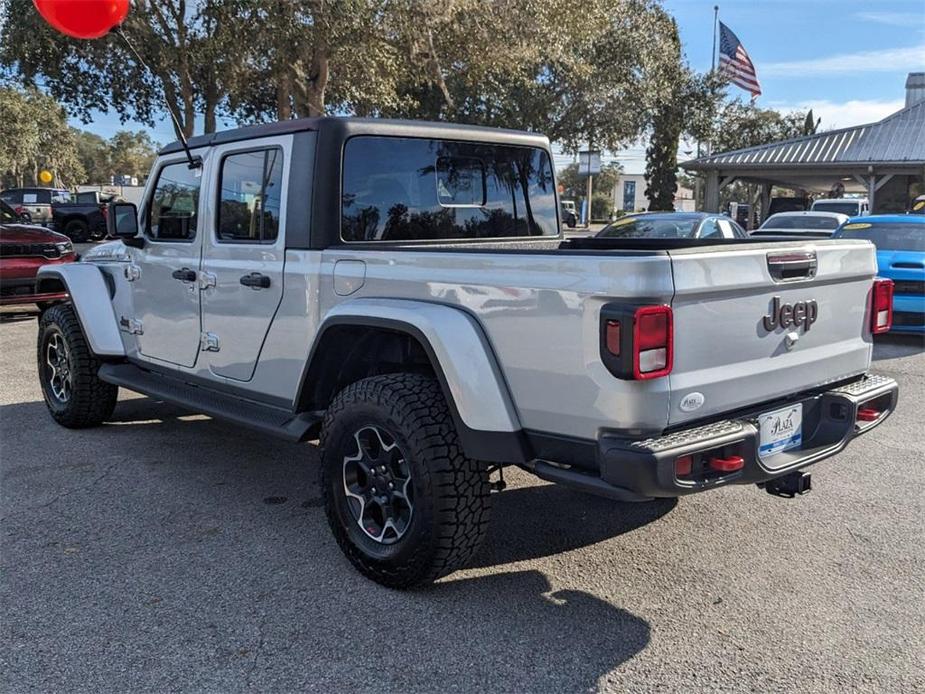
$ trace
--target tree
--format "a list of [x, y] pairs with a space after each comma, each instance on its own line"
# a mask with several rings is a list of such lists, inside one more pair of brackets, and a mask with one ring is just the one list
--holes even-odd
[[90, 132], [75, 129], [75, 137], [78, 154], [82, 165], [87, 175], [81, 183], [101, 185], [109, 184], [112, 169], [110, 156], [109, 143], [102, 137]]
[[800, 112], [782, 113], [776, 110], [760, 108], [750, 103], [746, 104], [737, 100], [728, 102], [719, 110], [713, 125], [713, 151], [717, 153], [751, 147], [816, 133], [821, 121], [812, 122], [812, 114]]
[[659, 81], [669, 86], [662, 92], [650, 112], [648, 121], [650, 138], [646, 153], [646, 194], [649, 210], [673, 210], [677, 189], [678, 149], [681, 138], [686, 135], [697, 140], [708, 139], [712, 133], [714, 112], [724, 95], [724, 79], [717, 73], [697, 74], [685, 63], [676, 22], [666, 11], [658, 15], [666, 58], [659, 68]]
[[38, 172], [44, 169], [50, 170], [54, 177], [54, 185], [63, 187], [76, 184], [84, 177], [84, 171], [79, 156], [76, 138], [67, 124], [67, 118], [63, 110], [52, 98], [33, 89], [24, 90], [0, 86], [0, 123], [4, 124], [4, 135], [0, 140], [0, 175], [5, 181], [17, 186], [29, 185], [39, 185]]
[[145, 69], [132, 51], [115, 34], [93, 41], [75, 40], [58, 33], [45, 23], [34, 9], [31, 0], [7, 0], [0, 35], [0, 65], [32, 86], [39, 82], [74, 115], [88, 123], [92, 110], [108, 111], [113, 107], [123, 120], [134, 119], [152, 126], [155, 117], [163, 112], [163, 98], [173, 106], [183, 132], [188, 136], [193, 133], [197, 111], [204, 113], [204, 127], [207, 132], [214, 131], [217, 110], [225, 98], [230, 84], [229, 73], [247, 47], [247, 30], [231, 11], [236, 4], [223, 0], [201, 0], [187, 4], [186, 0], [136, 0], [122, 29], [149, 68]]
[[0, 61], [9, 73], [34, 84], [39, 82], [74, 114], [86, 120], [94, 109], [116, 109], [122, 118], [150, 123], [163, 111], [161, 96], [176, 107], [183, 132], [192, 134], [198, 112], [204, 114], [204, 130], [214, 130], [217, 112], [226, 112], [244, 122], [332, 113], [427, 118], [542, 131], [572, 151], [590, 140], [597, 148], [614, 149], [636, 138], [647, 122], [649, 111], [667, 95], [664, 12], [657, 0], [587, 0], [577, 13], [571, 0], [510, 0], [504, 3], [475, 0], [138, 0], [122, 28], [152, 70], [145, 71], [130, 50], [113, 35], [96, 41], [75, 41], [53, 32], [38, 16], [29, 0], [7, 0]]
[[[563, 189], [563, 198], [582, 199], [586, 196], [587, 188], [587, 176], [579, 172], [579, 163], [571, 163], [557, 174], [557, 182]], [[612, 198], [612, 191], [617, 184], [623, 167], [615, 162], [602, 165], [600, 173], [593, 176], [593, 186], [595, 193], [610, 194]]]
[[146, 132], [139, 132], [119, 131], [107, 142], [108, 148], [111, 175], [122, 175], [143, 178], [147, 175], [157, 154], [157, 146]]
[[405, 71], [400, 91], [399, 109], [383, 109], [384, 115], [411, 116], [540, 131], [573, 152], [589, 141], [597, 148], [614, 150], [636, 138], [646, 124], [649, 110], [665, 96], [671, 84], [664, 79], [666, 58], [663, 10], [656, 0], [586, 0], [577, 13], [573, 2], [562, 0], [511, 0], [507, 3], [419, 0], [412, 3], [426, 16], [415, 24], [427, 29], [398, 40], [412, 47], [427, 40], [425, 50], [420, 51], [418, 63], [431, 65], [431, 70]]

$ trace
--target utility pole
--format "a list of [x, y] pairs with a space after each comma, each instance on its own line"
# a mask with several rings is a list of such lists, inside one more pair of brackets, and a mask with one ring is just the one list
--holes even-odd
[[588, 165], [586, 191], [587, 210], [586, 227], [590, 229], [591, 223], [591, 213], [592, 191], [593, 188], [592, 183], [591, 165], [592, 151], [591, 142], [589, 141], [588, 149], [587, 164]]

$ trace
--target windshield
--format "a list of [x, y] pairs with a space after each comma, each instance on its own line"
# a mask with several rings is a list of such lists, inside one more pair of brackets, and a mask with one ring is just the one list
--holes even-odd
[[700, 218], [680, 217], [674, 218], [662, 216], [655, 216], [651, 217], [642, 216], [623, 218], [612, 223], [596, 235], [600, 237], [625, 238], [692, 238]]
[[20, 221], [18, 216], [11, 207], [4, 202], [0, 201], [0, 221], [5, 222], [16, 222]]
[[847, 238], [868, 240], [874, 243], [878, 250], [897, 250], [925, 252], [925, 224], [907, 223], [882, 223], [874, 224], [863, 222], [847, 223], [835, 233], [835, 238]]
[[795, 229], [818, 230], [833, 230], [837, 228], [839, 223], [839, 218], [818, 216], [782, 216], [774, 215], [766, 220], [760, 227], [762, 229]]
[[833, 201], [831, 202], [818, 202], [813, 205], [812, 210], [817, 211], [833, 212], [850, 215], [857, 215], [860, 211], [858, 202], [839, 202]]

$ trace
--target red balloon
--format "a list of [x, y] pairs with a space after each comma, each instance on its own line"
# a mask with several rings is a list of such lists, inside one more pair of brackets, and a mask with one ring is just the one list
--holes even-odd
[[33, 0], [34, 5], [43, 18], [56, 30], [71, 37], [82, 39], [95, 39], [103, 36], [123, 22], [129, 12], [129, 0]]

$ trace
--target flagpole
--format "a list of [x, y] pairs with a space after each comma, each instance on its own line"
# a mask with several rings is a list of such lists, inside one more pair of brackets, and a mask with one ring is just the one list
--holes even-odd
[[714, 8], [713, 47], [711, 59], [712, 59], [711, 71], [715, 71], [716, 67], [716, 48], [717, 38], [718, 20], [718, 16], [719, 6], [715, 4]]

